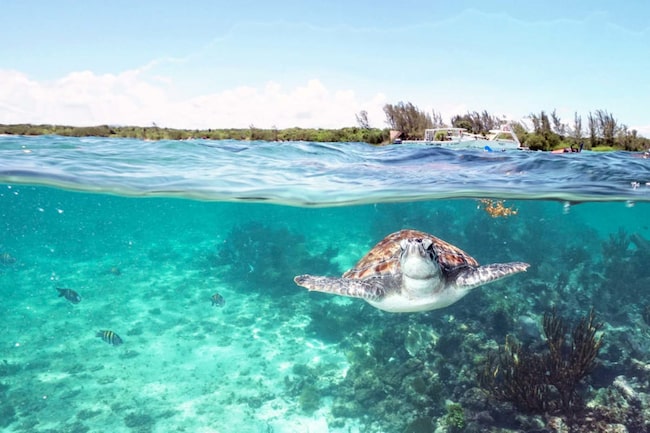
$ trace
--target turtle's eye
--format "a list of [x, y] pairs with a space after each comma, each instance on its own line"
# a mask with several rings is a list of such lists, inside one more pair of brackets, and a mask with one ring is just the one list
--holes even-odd
[[434, 250], [433, 245], [429, 245], [426, 250], [427, 255], [428, 255], [431, 260], [435, 260], [437, 256]]
[[435, 252], [433, 243], [428, 239], [418, 239], [418, 241], [422, 246], [428, 258], [432, 260], [436, 259], [437, 256]]

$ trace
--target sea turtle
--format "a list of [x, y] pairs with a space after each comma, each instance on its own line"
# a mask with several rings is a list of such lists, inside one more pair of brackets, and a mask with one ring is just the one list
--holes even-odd
[[310, 290], [364, 299], [376, 308], [390, 312], [419, 312], [442, 308], [454, 303], [463, 297], [473, 288], [525, 270], [530, 266], [526, 263], [516, 262], [480, 266], [476, 260], [458, 248], [432, 235], [420, 231], [405, 229], [388, 235], [376, 245], [351, 269], [344, 273], [341, 278], [306, 275], [299, 275], [294, 278], [295, 283]]

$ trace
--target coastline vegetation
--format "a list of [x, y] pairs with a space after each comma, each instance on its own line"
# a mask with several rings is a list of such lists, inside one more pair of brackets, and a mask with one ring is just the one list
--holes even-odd
[[150, 140], [170, 140], [203, 139], [220, 140], [224, 139], [247, 140], [280, 141], [348, 142], [365, 142], [371, 144], [380, 144], [388, 141], [389, 134], [388, 129], [349, 127], [338, 129], [311, 129], [307, 128], [269, 129], [257, 128], [252, 125], [248, 128], [208, 129], [179, 129], [159, 127], [155, 125], [147, 127], [131, 126], [115, 126], [105, 125], [81, 127], [43, 124], [39, 125], [25, 124], [16, 124], [12, 125], [0, 125], [0, 134], [33, 136], [40, 135], [52, 135], [82, 137], [94, 136], [98, 137], [131, 138]]
[[[529, 129], [521, 122], [510, 122], [512, 127], [522, 145], [532, 150], [548, 151], [566, 148], [600, 151], [615, 150], [640, 151], [650, 149], [650, 139], [638, 135], [637, 131], [620, 122], [608, 111], [600, 109], [589, 113], [584, 124], [582, 116], [575, 112], [571, 124], [565, 123], [557, 114], [556, 109], [549, 113], [543, 111], [529, 114], [528, 119], [533, 127]], [[506, 121], [485, 111], [479, 113], [475, 111], [453, 116], [449, 126], [444, 122], [441, 115], [434, 110], [430, 114], [409, 103], [400, 102], [396, 104], [385, 104], [384, 109], [387, 124], [394, 130], [401, 131], [401, 137], [407, 139], [422, 139], [425, 129], [447, 127], [465, 128], [473, 134], [486, 135], [493, 129], [497, 129]]]
[[[387, 104], [383, 107], [388, 128], [370, 127], [366, 111], [359, 112], [356, 116], [357, 126], [336, 129], [294, 128], [258, 128], [251, 124], [248, 128], [205, 129], [179, 129], [158, 127], [155, 123], [148, 127], [102, 125], [81, 127], [45, 124], [22, 124], [0, 125], [0, 134], [11, 135], [52, 135], [80, 137], [85, 136], [131, 138], [149, 140], [222, 139], [278, 141], [349, 142], [363, 142], [375, 145], [390, 144], [392, 139], [391, 131], [399, 131], [403, 139], [422, 139], [425, 129], [451, 126], [465, 129], [474, 134], [484, 135], [503, 124], [504, 120], [486, 111], [480, 112], [475, 111], [453, 116], [449, 126], [444, 122], [440, 113], [434, 110], [430, 113], [421, 110], [410, 102], [393, 104]], [[563, 122], [554, 110], [549, 113], [542, 111], [527, 116], [532, 128], [527, 127], [521, 122], [511, 122], [511, 126], [524, 147], [534, 150], [547, 151], [566, 148], [577, 149], [581, 148], [598, 151], [622, 150], [631, 151], [642, 151], [650, 149], [650, 139], [638, 135], [637, 131], [620, 122], [609, 112], [600, 109], [588, 114], [583, 125], [583, 117], [576, 112], [571, 124]]]

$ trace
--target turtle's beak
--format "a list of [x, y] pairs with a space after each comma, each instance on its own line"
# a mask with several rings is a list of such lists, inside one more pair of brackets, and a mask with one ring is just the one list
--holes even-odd
[[421, 257], [425, 257], [426, 253], [425, 249], [424, 249], [421, 241], [413, 239], [407, 246], [409, 255], [417, 254]]
[[401, 269], [405, 276], [415, 279], [427, 279], [437, 274], [439, 270], [437, 264], [430, 255], [428, 250], [431, 246], [431, 241], [427, 239], [408, 239], [400, 242], [401, 250], [400, 263]]
[[407, 255], [412, 255], [417, 254], [421, 257], [427, 256], [427, 250], [431, 244], [431, 241], [427, 239], [419, 239], [413, 238], [411, 239], [405, 239], [400, 242], [400, 246], [402, 251], [401, 254], [402, 256]]

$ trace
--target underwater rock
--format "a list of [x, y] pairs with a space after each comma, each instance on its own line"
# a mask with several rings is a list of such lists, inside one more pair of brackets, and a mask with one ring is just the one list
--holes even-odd
[[650, 253], [650, 241], [649, 241], [637, 233], [633, 233], [635, 234], [630, 235], [630, 241], [640, 250], [644, 250], [645, 252]]
[[302, 411], [307, 414], [310, 414], [317, 410], [320, 406], [320, 393], [318, 389], [313, 385], [307, 385], [303, 387], [303, 388], [299, 396], [299, 404]]
[[641, 316], [646, 325], [650, 326], [650, 304], [646, 304], [643, 308], [643, 311], [641, 312]]
[[612, 385], [619, 390], [624, 398], [629, 401], [639, 401], [640, 399], [638, 394], [627, 381], [624, 376], [619, 376], [615, 378], [615, 379]]
[[8, 401], [3, 398], [3, 402], [0, 406], [0, 427], [6, 427], [13, 423], [16, 419], [16, 410], [12, 404]]
[[430, 417], [419, 417], [409, 423], [403, 431], [403, 433], [435, 433], [434, 419]]
[[152, 416], [146, 413], [138, 412], [131, 412], [124, 416], [124, 424], [128, 427], [135, 430], [140, 431], [148, 431], [152, 430], [156, 423], [156, 419]]
[[522, 315], [517, 318], [515, 327], [517, 335], [522, 341], [526, 342], [539, 340], [541, 337], [541, 330], [538, 321], [532, 317], [528, 315]]
[[515, 426], [515, 421], [516, 413], [513, 405], [508, 402], [503, 402], [495, 399], [484, 390], [477, 387], [473, 387], [466, 390], [462, 395], [458, 402], [469, 412], [468, 418], [474, 422], [485, 427], [494, 425], [505, 426]]
[[573, 429], [578, 433], [590, 433], [595, 431], [604, 432], [645, 432], [650, 431], [650, 411], [647, 406], [650, 401], [648, 394], [644, 393], [639, 390], [645, 388], [647, 384], [639, 385], [634, 379], [629, 379], [622, 375], [618, 375], [614, 380], [612, 384], [606, 388], [601, 388], [595, 392], [592, 399], [588, 404], [588, 412], [582, 416], [579, 423]]
[[410, 355], [415, 357], [419, 353], [423, 352], [432, 348], [436, 345], [439, 336], [429, 327], [421, 325], [410, 326], [407, 332], [404, 343], [406, 350]]

